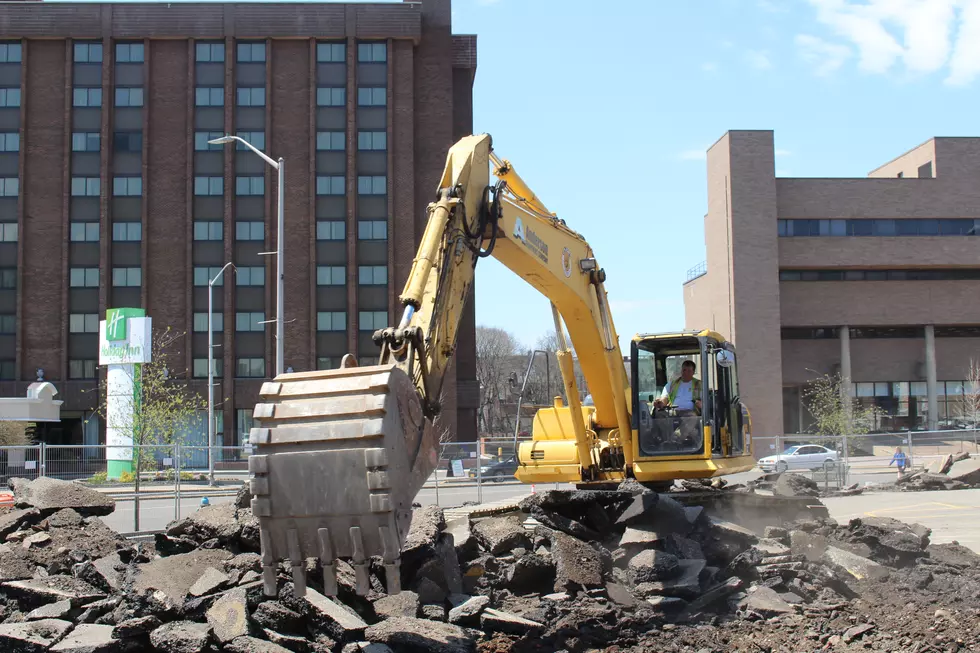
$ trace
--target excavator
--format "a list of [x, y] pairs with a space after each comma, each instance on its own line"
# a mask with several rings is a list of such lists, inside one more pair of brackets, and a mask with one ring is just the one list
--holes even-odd
[[[451, 147], [433, 201], [427, 206], [427, 223], [400, 299], [402, 310], [399, 322], [372, 334], [381, 351], [375, 365], [361, 365], [348, 353], [338, 369], [285, 373], [263, 384], [253, 415], [257, 425], [249, 434], [255, 452], [249, 457], [251, 507], [259, 521], [265, 594], [275, 595], [278, 562], [289, 559], [296, 596], [306, 593], [306, 559], [319, 558], [326, 595], [337, 593], [336, 559], [349, 559], [355, 571], [358, 592], [368, 592], [370, 559], [382, 559], [389, 593], [400, 592], [399, 554], [410, 526], [413, 500], [438, 463], [441, 391], [455, 350], [463, 307], [471, 290], [478, 260], [492, 256], [550, 300], [559, 346], [557, 353], [565, 394], [534, 416], [531, 440], [519, 444], [517, 477], [522, 483], [566, 482], [581, 488], [610, 488], [629, 478], [661, 490], [677, 479], [707, 479], [753, 469], [750, 413], [740, 397], [735, 346], [711, 330], [635, 335], [627, 359], [622, 356], [605, 287], [606, 274], [586, 240], [544, 205], [507, 160], [497, 157], [489, 134], [466, 135]], [[662, 389], [683, 370], [693, 362], [699, 379], [695, 411], [678, 409]], [[591, 405], [582, 405], [573, 367], [573, 349], [592, 397]]]

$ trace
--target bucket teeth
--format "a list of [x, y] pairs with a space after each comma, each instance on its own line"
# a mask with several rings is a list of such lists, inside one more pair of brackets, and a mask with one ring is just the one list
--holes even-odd
[[336, 569], [336, 564], [332, 561], [328, 563], [321, 561], [321, 565], [323, 570], [323, 577], [324, 595], [330, 597], [337, 596], [338, 592], [338, 587]]

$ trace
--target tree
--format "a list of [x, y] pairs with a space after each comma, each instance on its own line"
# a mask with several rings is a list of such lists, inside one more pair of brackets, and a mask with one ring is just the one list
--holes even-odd
[[[864, 406], [851, 396], [849, 382], [846, 386], [838, 373], [833, 376], [825, 375], [811, 381], [803, 391], [804, 402], [813, 418], [813, 423], [810, 428], [810, 432], [820, 435], [838, 436], [863, 435], [873, 430], [885, 413], [879, 406]], [[849, 450], [856, 444], [852, 440]]]
[[29, 446], [33, 444], [32, 435], [35, 424], [31, 422], [11, 421], [0, 421], [0, 446]]
[[496, 327], [476, 326], [476, 374], [480, 387], [480, 415], [485, 433], [494, 433], [502, 427], [502, 416], [499, 403], [506, 386], [513, 357], [519, 353], [520, 349], [515, 337], [507, 331]]
[[977, 448], [977, 437], [978, 423], [980, 423], [980, 363], [971, 357], [967, 380], [964, 384], [963, 392], [962, 415], [970, 424], [973, 431], [973, 436], [975, 448]]
[[[135, 382], [140, 388], [127, 401], [125, 413], [132, 416], [122, 427], [132, 434], [134, 449], [134, 467], [141, 470], [155, 467], [154, 457], [150, 455], [141, 455], [142, 451], [139, 447], [143, 445], [162, 444], [172, 445], [181, 443], [187, 428], [207, 410], [207, 397], [191, 390], [187, 382], [187, 369], [181, 364], [182, 356], [179, 346], [185, 334], [175, 332], [169, 327], [161, 331], [154, 330], [151, 362], [134, 366]], [[104, 376], [99, 383], [99, 400], [97, 413], [107, 422], [108, 381]]]

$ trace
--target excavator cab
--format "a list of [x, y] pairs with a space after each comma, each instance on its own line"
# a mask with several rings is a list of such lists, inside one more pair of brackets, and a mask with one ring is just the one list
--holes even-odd
[[750, 470], [754, 462], [751, 452], [749, 413], [740, 399], [734, 346], [716, 332], [697, 332], [638, 335], [632, 340], [630, 362], [634, 473], [639, 481], [653, 481], [709, 476], [732, 473], [743, 467]]

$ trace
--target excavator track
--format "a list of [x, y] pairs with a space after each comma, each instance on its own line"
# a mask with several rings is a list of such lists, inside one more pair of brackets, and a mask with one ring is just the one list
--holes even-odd
[[364, 595], [370, 590], [368, 569], [371, 557], [380, 557], [384, 563], [388, 593], [400, 592], [400, 551], [411, 523], [412, 501], [437, 464], [437, 444], [431, 420], [424, 418], [416, 386], [403, 370], [391, 364], [283, 374], [263, 384], [253, 415], [257, 426], [250, 430], [250, 441], [256, 449], [249, 459], [251, 507], [259, 522], [265, 595], [276, 596], [278, 562], [290, 561], [295, 596], [306, 594], [306, 559], [318, 559], [323, 570], [323, 585], [327, 596], [337, 596], [336, 559], [349, 559], [355, 569], [358, 593]]

